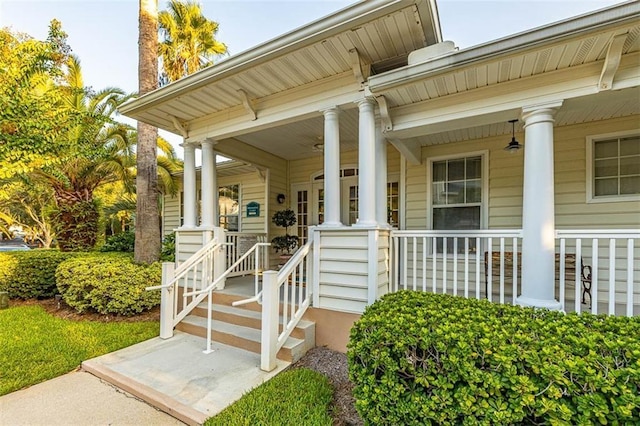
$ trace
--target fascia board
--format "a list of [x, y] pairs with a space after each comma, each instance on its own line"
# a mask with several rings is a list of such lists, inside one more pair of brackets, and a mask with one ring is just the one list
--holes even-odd
[[609, 27], [627, 24], [637, 24], [640, 13], [640, 1], [631, 1], [602, 10], [572, 18], [532, 30], [507, 37], [459, 51], [432, 61], [411, 65], [381, 74], [369, 78], [369, 89], [373, 94], [380, 95], [395, 88], [464, 66], [511, 54], [519, 50], [527, 49], [549, 44], [569, 37], [601, 31]]
[[343, 32], [348, 29], [414, 4], [414, 0], [369, 0], [356, 3], [328, 16], [312, 22], [307, 25], [224, 60], [211, 67], [206, 68], [166, 86], [144, 95], [119, 107], [119, 111], [125, 115], [132, 114], [153, 106], [177, 95], [198, 88], [260, 64]]

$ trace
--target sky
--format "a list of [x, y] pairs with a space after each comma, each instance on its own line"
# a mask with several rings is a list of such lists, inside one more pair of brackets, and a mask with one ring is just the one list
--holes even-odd
[[[128, 92], [137, 91], [137, 74], [138, 0], [0, 0], [0, 27], [9, 27], [14, 31], [26, 33], [37, 39], [46, 39], [49, 20], [55, 18], [62, 22], [62, 29], [68, 33], [68, 43], [81, 62], [85, 84], [99, 90], [106, 87], [118, 87]], [[436, 0], [444, 40], [451, 40], [462, 49], [622, 2], [615, 0]], [[206, 17], [219, 23], [218, 40], [227, 44], [230, 54], [234, 55], [350, 5], [356, 1], [331, 0], [200, 0]], [[164, 134], [175, 146], [180, 140], [178, 136]], [[159, 10], [166, 9], [167, 0], [158, 0]]]

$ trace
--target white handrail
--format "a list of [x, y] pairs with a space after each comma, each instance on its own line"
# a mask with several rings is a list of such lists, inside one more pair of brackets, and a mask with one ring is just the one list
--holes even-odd
[[[204, 352], [206, 354], [213, 352], [211, 348], [212, 313], [212, 293], [219, 283], [223, 280], [242, 262], [255, 251], [256, 253], [260, 247], [267, 247], [271, 245], [270, 243], [257, 243], [224, 272], [210, 284], [205, 289], [184, 293], [184, 297], [191, 297], [196, 296], [194, 300], [200, 303], [206, 294], [208, 295], [207, 306], [207, 332], [206, 336], [207, 342], [207, 346]], [[258, 270], [259, 266], [256, 261], [255, 269]], [[197, 305], [193, 301], [192, 304]]]
[[[279, 271], [267, 271], [263, 272], [262, 312], [261, 365], [262, 370], [270, 371], [275, 368], [276, 355], [297, 325], [311, 303], [312, 291], [312, 285], [303, 279], [310, 279], [312, 275], [312, 266], [313, 240], [309, 240], [304, 246], [299, 249]], [[282, 306], [282, 320], [278, 318], [281, 304]], [[282, 300], [280, 294], [283, 287]], [[282, 332], [278, 332], [282, 325]], [[285, 282], [290, 285], [284, 286]]]

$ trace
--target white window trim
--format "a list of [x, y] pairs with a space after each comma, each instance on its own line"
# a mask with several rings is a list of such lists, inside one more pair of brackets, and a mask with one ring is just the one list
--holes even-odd
[[480, 229], [488, 229], [489, 182], [488, 178], [489, 172], [489, 150], [482, 150], [480, 151], [466, 152], [462, 153], [435, 157], [429, 157], [427, 163], [427, 212], [427, 229], [433, 230], [433, 216], [432, 211], [433, 207], [432, 198], [432, 186], [433, 163], [440, 161], [481, 156], [482, 176], [481, 175], [482, 187]]
[[595, 196], [593, 184], [594, 178], [594, 142], [600, 140], [610, 138], [617, 138], [635, 135], [640, 135], [640, 131], [636, 129], [634, 130], [628, 130], [596, 135], [590, 135], [586, 137], [586, 204], [597, 203], [623, 202], [636, 201], [640, 201], [640, 194], [621, 195], [609, 196]]

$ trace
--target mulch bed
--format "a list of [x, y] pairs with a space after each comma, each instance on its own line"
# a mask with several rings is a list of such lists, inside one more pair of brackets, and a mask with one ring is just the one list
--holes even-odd
[[363, 425], [364, 423], [358, 414], [355, 408], [355, 400], [352, 394], [353, 385], [348, 376], [347, 358], [345, 354], [331, 350], [325, 347], [317, 347], [312, 349], [296, 363], [291, 366], [291, 368], [305, 367], [318, 372], [326, 376], [331, 383], [334, 389], [334, 394], [332, 404], [332, 416], [334, 420], [334, 425], [340, 426]]

